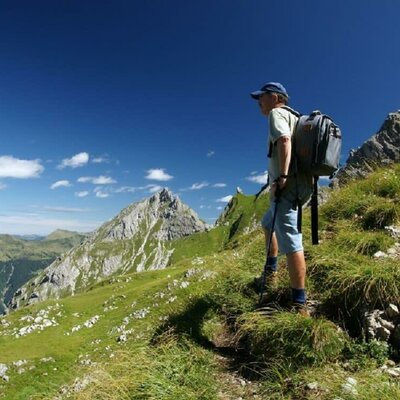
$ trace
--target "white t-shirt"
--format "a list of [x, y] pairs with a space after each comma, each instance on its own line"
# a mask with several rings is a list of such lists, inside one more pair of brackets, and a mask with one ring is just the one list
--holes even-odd
[[281, 172], [280, 170], [278, 154], [277, 147], [277, 140], [282, 137], [285, 136], [291, 137], [295, 129], [298, 118], [293, 114], [287, 110], [283, 108], [274, 108], [269, 115], [269, 128], [268, 149], [271, 142], [273, 145], [272, 154], [269, 160], [269, 166], [268, 171], [271, 182], [280, 177]]
[[[283, 108], [274, 108], [270, 113], [268, 118], [269, 126], [268, 150], [271, 142], [273, 144], [271, 158], [269, 158], [268, 172], [271, 185], [274, 180], [280, 177], [281, 173], [280, 169], [278, 152], [277, 147], [277, 140], [283, 136], [287, 136], [291, 138], [295, 130], [298, 119], [298, 117], [289, 111]], [[286, 187], [285, 192], [293, 190], [296, 186], [296, 180], [299, 194], [308, 196], [310, 189], [312, 186], [312, 178], [309, 176], [305, 176], [301, 174], [297, 174], [297, 181], [295, 178], [292, 171], [293, 166], [291, 165], [289, 172], [289, 176]]]

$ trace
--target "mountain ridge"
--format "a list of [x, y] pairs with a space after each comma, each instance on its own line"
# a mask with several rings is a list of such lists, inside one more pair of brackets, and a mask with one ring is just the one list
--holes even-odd
[[337, 173], [333, 181], [333, 186], [343, 185], [351, 180], [358, 178], [364, 178], [375, 169], [380, 166], [400, 162], [400, 110], [389, 113], [385, 119], [380, 129], [356, 149], [351, 150], [345, 165]]
[[18, 290], [13, 297], [10, 304], [11, 308], [16, 308], [23, 304], [29, 304], [52, 297], [60, 297], [77, 292], [108, 276], [118, 273], [125, 273], [132, 270], [141, 271], [148, 269], [162, 269], [166, 267], [174, 250], [170, 245], [175, 239], [187, 236], [193, 233], [205, 231], [208, 227], [194, 212], [169, 190], [165, 188], [146, 199], [129, 205], [111, 220], [105, 223], [78, 245], [56, 260], [36, 277]]

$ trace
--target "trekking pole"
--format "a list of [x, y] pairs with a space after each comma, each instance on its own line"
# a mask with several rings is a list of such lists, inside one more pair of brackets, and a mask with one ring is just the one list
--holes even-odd
[[[272, 239], [274, 231], [275, 225], [278, 206], [278, 204], [280, 200], [280, 189], [278, 183], [276, 188], [275, 195], [275, 205], [272, 222], [270, 230], [268, 239], [267, 254], [267, 260], [270, 255], [272, 243]], [[267, 261], [264, 266], [262, 277], [262, 280], [260, 292], [259, 304], [262, 305], [262, 301], [264, 292], [264, 288], [266, 284], [267, 270]]]

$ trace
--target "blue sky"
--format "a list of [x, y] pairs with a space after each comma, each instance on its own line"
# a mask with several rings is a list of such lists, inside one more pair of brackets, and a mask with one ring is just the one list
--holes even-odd
[[248, 94], [270, 80], [283, 82], [291, 97], [291, 105], [304, 114], [316, 108], [332, 116], [342, 129], [344, 137], [343, 162], [347, 158], [349, 150], [358, 146], [378, 130], [387, 114], [400, 108], [400, 75], [399, 26], [396, 0], [280, 1], [206, 0], [195, 2], [185, 0], [121, 1], [22, 1], [0, 1], [0, 233], [25, 234], [45, 234], [57, 228], [90, 231], [115, 215], [124, 207], [149, 195], [159, 187], [167, 186], [209, 223], [214, 221], [238, 185], [248, 194], [255, 194], [262, 185], [254, 182], [266, 169], [266, 121]]

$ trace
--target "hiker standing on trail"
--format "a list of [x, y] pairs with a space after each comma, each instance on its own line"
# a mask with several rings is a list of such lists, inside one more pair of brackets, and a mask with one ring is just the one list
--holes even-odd
[[[308, 200], [312, 192], [312, 180], [308, 177], [299, 174], [295, 176], [291, 171], [292, 144], [291, 139], [300, 115], [287, 106], [289, 98], [287, 91], [282, 84], [275, 82], [269, 82], [259, 90], [251, 93], [251, 97], [257, 100], [262, 114], [268, 117], [269, 129], [269, 158], [268, 175], [271, 186], [270, 197], [270, 207], [262, 219], [262, 225], [265, 235], [267, 251], [266, 258], [265, 273], [263, 284], [270, 285], [276, 281], [278, 248], [286, 256], [292, 292], [292, 305], [299, 313], [307, 315], [305, 281], [306, 267], [301, 234], [298, 229], [298, 208]], [[273, 235], [269, 246], [271, 229], [273, 222], [275, 207], [277, 207], [275, 223], [273, 230]], [[268, 255], [268, 246], [270, 250]]]

